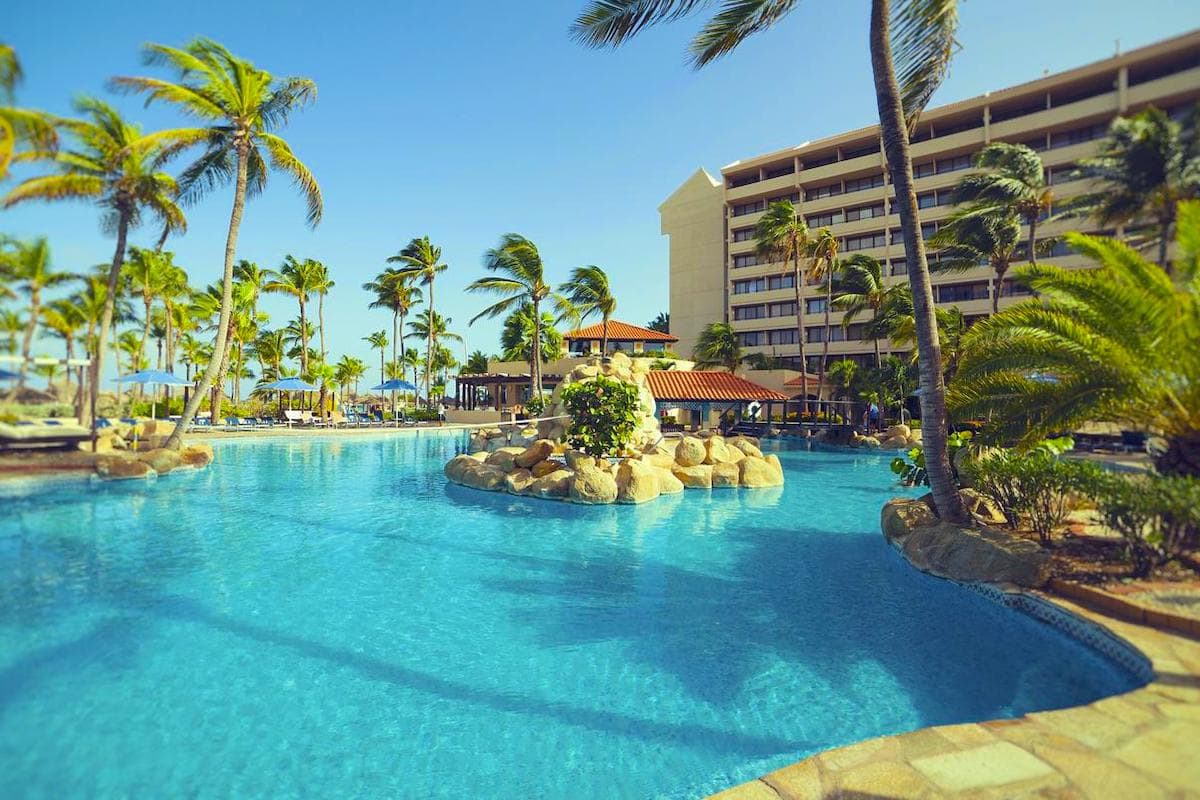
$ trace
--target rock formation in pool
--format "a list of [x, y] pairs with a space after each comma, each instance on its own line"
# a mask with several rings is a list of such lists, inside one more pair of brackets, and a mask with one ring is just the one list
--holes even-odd
[[530, 429], [513, 434], [517, 445], [497, 428], [480, 430], [471, 437], [470, 454], [458, 455], [445, 465], [445, 475], [451, 482], [477, 489], [587, 504], [640, 503], [688, 489], [761, 488], [783, 485], [783, 469], [776, 455], [763, 455], [755, 439], [740, 436], [727, 439], [712, 432], [670, 440], [663, 439], [655, 412], [655, 404], [646, 379], [648, 362], [618, 353], [608, 358], [596, 358], [571, 370], [555, 390], [545, 410], [544, 417], [568, 417], [562, 394], [567, 386], [592, 381], [601, 376], [634, 386], [638, 397], [633, 434], [618, 456], [596, 458], [570, 446], [571, 419], [548, 419], [539, 423], [536, 432]]

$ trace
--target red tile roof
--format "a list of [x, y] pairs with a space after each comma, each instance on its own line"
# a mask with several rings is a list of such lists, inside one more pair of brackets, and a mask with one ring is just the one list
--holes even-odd
[[[807, 380], [810, 386], [815, 386], [820, 384], [820, 376], [809, 372], [807, 375]], [[797, 376], [783, 383], [785, 387], [801, 387], [800, 375]]]
[[[647, 328], [615, 320], [610, 320], [608, 326], [608, 340], [659, 342], [675, 342], [679, 341], [677, 337]], [[603, 323], [598, 323], [563, 334], [565, 340], [586, 340], [593, 339], [600, 340], [603, 336]]]
[[728, 372], [701, 371], [651, 370], [647, 375], [649, 388], [657, 401], [742, 401], [761, 400], [779, 401], [788, 400], [787, 396], [741, 378]]

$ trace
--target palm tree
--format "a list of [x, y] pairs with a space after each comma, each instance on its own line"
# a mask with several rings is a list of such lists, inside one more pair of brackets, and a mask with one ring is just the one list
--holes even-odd
[[722, 367], [733, 373], [744, 360], [738, 335], [728, 322], [714, 322], [706, 326], [700, 333], [693, 355], [697, 368], [704, 369], [715, 367]]
[[[545, 279], [543, 260], [535, 244], [520, 234], [510, 233], [502, 237], [498, 247], [488, 250], [484, 256], [484, 268], [497, 275], [477, 279], [467, 286], [467, 291], [485, 293], [503, 297], [470, 320], [469, 325], [482, 318], [494, 318], [518, 309], [522, 305], [529, 305], [534, 327], [532, 341], [541, 341], [541, 303], [550, 299], [562, 315], [570, 312], [569, 303], [562, 295], [554, 291]], [[540, 358], [535, 358], [531, 348], [530, 357], [531, 396], [542, 397]]]
[[833, 235], [828, 227], [821, 229], [810, 245], [809, 254], [813, 260], [810, 271], [810, 278], [814, 280], [824, 280], [826, 293], [824, 307], [824, 327], [822, 355], [820, 366], [819, 387], [824, 387], [825, 374], [827, 367], [830, 332], [830, 318], [833, 290], [833, 278], [838, 269], [837, 260], [839, 245], [838, 239]]
[[1118, 117], [1111, 125], [1107, 138], [1101, 143], [1098, 155], [1080, 162], [1087, 176], [1100, 184], [1099, 190], [1080, 199], [1078, 205], [1090, 211], [1104, 224], [1126, 224], [1144, 215], [1153, 216], [1158, 228], [1158, 264], [1168, 271], [1167, 250], [1180, 201], [1200, 197], [1200, 106], [1194, 103], [1182, 125], [1158, 108], [1150, 107], [1129, 118]]
[[659, 312], [654, 319], [649, 322], [647, 328], [663, 333], [670, 333], [669, 326], [670, 317], [669, 312]]
[[[75, 103], [77, 112], [86, 116], [86, 120], [65, 120], [60, 123], [72, 134], [77, 146], [54, 156], [60, 173], [31, 178], [16, 186], [3, 201], [5, 207], [32, 200], [89, 200], [101, 206], [103, 229], [115, 232], [116, 244], [108, 275], [106, 302], [99, 326], [100, 342], [107, 340], [113, 327], [119, 280], [125, 257], [128, 232], [140, 224], [146, 212], [162, 225], [162, 236], [187, 229], [185, 217], [175, 202], [180, 189], [173, 177], [157, 169], [167, 151], [160, 142], [142, 137], [140, 128], [126, 121], [109, 105], [93, 98], [82, 98]], [[98, 396], [103, 366], [104, 346], [98, 346], [93, 356], [89, 379], [92, 405]]]
[[358, 380], [367, 373], [367, 366], [362, 360], [348, 355], [343, 355], [336, 365], [336, 373], [335, 377], [338, 384], [348, 391], [353, 383], [353, 395], [358, 396]]
[[363, 284], [363, 289], [375, 294], [376, 299], [369, 304], [369, 308], [386, 308], [391, 310], [393, 314], [392, 344], [393, 348], [393, 362], [398, 363], [400, 359], [398, 350], [402, 342], [402, 332], [405, 326], [405, 319], [422, 297], [420, 289], [410, 284], [410, 275], [389, 267], [371, 281]]
[[[896, 288], [886, 286], [883, 279], [883, 265], [878, 260], [864, 254], [856, 254], [840, 263], [839, 293], [830, 303], [843, 312], [842, 325], [847, 328], [860, 313], [870, 310], [872, 323], [877, 319], [891, 289]], [[879, 336], [871, 337], [874, 345], [876, 368], [882, 367]]]
[[1098, 270], [1067, 270], [1045, 265], [1018, 267], [1018, 276], [1041, 296], [1037, 299], [1018, 304], [972, 326], [966, 334], [958, 374], [951, 386], [951, 408], [968, 415], [992, 415], [997, 433], [1030, 445], [1051, 434], [1088, 421], [1108, 421], [1161, 434], [1167, 445], [1156, 461], [1161, 472], [1200, 475], [1200, 352], [1195, 345], [1200, 333], [1200, 202], [1181, 203], [1177, 216], [1178, 260], [1172, 277], [1124, 243], [1105, 237], [1068, 233], [1067, 242], [1098, 265]]
[[382, 330], [371, 334], [363, 339], [373, 348], [378, 348], [380, 351], [380, 383], [386, 382], [385, 370], [386, 350], [388, 343], [387, 332]]
[[313, 291], [318, 295], [318, 326], [320, 353], [322, 361], [326, 360], [328, 353], [326, 346], [324, 314], [324, 305], [326, 294], [335, 286], [335, 282], [330, 279], [328, 269], [324, 264], [318, 261], [313, 261], [314, 280]]
[[600, 314], [602, 321], [601, 355], [607, 355], [608, 333], [609, 321], [616, 309], [616, 300], [611, 291], [609, 278], [602, 268], [589, 265], [575, 268], [572, 272], [568, 281], [559, 286], [559, 290], [575, 310], [575, 315], [580, 321], [594, 314]]
[[461, 336], [448, 330], [453, 318], [445, 317], [431, 309], [427, 308], [419, 312], [409, 326], [411, 332], [405, 338], [423, 339], [427, 341], [433, 340], [435, 351], [441, 340], [448, 340], [461, 343], [463, 340]]
[[[115, 89], [147, 94], [147, 102], [162, 101], [177, 105], [185, 114], [210, 123], [204, 126], [166, 130], [146, 138], [163, 144], [173, 153], [202, 144], [205, 152], [180, 176], [186, 198], [191, 199], [232, 178], [234, 195], [226, 242], [220, 316], [214, 340], [214, 355], [226, 352], [229, 319], [233, 311], [233, 269], [238, 235], [247, 195], [259, 193], [266, 186], [268, 166], [290, 175], [307, 200], [307, 222], [315, 228], [322, 216], [323, 200], [316, 179], [275, 131], [287, 123], [291, 113], [316, 97], [316, 85], [309, 79], [294, 77], [279, 80], [211, 40], [199, 38], [181, 49], [151, 43], [145, 49], [148, 62], [170, 68], [177, 74], [177, 82], [151, 77], [119, 77], [112, 80]], [[181, 419], [165, 445], [177, 450], [182, 434], [193, 419], [203, 394], [217, 381], [222, 358], [210, 359], [196, 392], [185, 407]]]
[[22, 362], [18, 386], [24, 386], [32, 343], [39, 322], [43, 290], [78, 279], [74, 273], [56, 272], [51, 268], [49, 244], [45, 236], [28, 243], [15, 243], [10, 249], [0, 252], [0, 266], [29, 298], [29, 311], [21, 347]]
[[482, 351], [476, 350], [469, 355], [464, 366], [464, 372], [467, 374], [482, 374], [487, 372], [489, 359]]
[[[434, 311], [434, 282], [437, 275], [445, 271], [449, 266], [441, 262], [441, 248], [433, 245], [428, 236], [415, 238], [398, 254], [387, 259], [388, 263], [398, 263], [404, 265], [396, 269], [396, 274], [411, 279], [419, 279], [428, 291], [427, 311]], [[427, 401], [429, 400], [429, 374], [432, 370], [434, 344], [434, 329], [430, 327], [426, 356], [427, 369], [425, 390]]]
[[[932, 292], [913, 183], [909, 130], [945, 75], [954, 49], [958, 0], [871, 0], [868, 38], [884, 154], [895, 192], [913, 296], [919, 344], [924, 455], [934, 501], [941, 518], [958, 523], [966, 523], [970, 517], [956, 490], [948, 454], [944, 387]], [[572, 27], [574, 37], [591, 46], [616, 46], [654, 23], [675, 20], [710, 5], [696, 0], [593, 0]], [[721, 4], [719, 12], [705, 25], [690, 45], [693, 64], [698, 67], [732, 51], [750, 36], [773, 26], [797, 7], [797, 0], [749, 0]]]
[[805, 351], [805, 332], [803, 324], [804, 306], [803, 288], [807, 278], [801, 269], [801, 258], [808, 258], [812, 247], [807, 227], [789, 199], [771, 203], [755, 227], [755, 237], [758, 254], [775, 261], [792, 262], [796, 305], [796, 323], [799, 352], [801, 388], [801, 396], [807, 403], [808, 395], [807, 379], [808, 367]]
[[[531, 305], [526, 304], [519, 307], [506, 317], [502, 326], [500, 341], [502, 352], [501, 359], [507, 361], [530, 361], [535, 348], [534, 344], [535, 336], [540, 337], [539, 357], [542, 362], [548, 362], [558, 358], [562, 351], [563, 341], [562, 334], [556, 329], [553, 316], [548, 312], [541, 312], [541, 318], [535, 326]], [[487, 372], [487, 359], [484, 355], [481, 372]]]
[[[830, 364], [826, 374], [831, 384], [835, 389], [836, 397], [843, 398], [848, 396], [858, 377], [859, 368], [855, 361], [848, 359], [840, 359]], [[883, 364], [879, 364], [880, 369]]]
[[263, 291], [270, 293], [288, 294], [296, 298], [299, 310], [299, 329], [303, 335], [300, 344], [300, 371], [305, 374], [308, 370], [308, 323], [306, 312], [308, 299], [327, 278], [324, 266], [314, 260], [308, 259], [301, 261], [290, 255], [285, 256], [284, 262], [275, 277], [263, 285]]
[[940, 226], [939, 230], [930, 241], [931, 246], [938, 248], [939, 259], [936, 268], [940, 272], [960, 272], [975, 268], [984, 261], [992, 268], [991, 293], [992, 314], [997, 313], [1004, 280], [1010, 266], [1020, 239], [1021, 229], [1019, 219], [1015, 213], [1004, 209], [987, 212], [970, 211], [954, 215]]
[[144, 355], [146, 344], [150, 336], [152, 316], [151, 311], [153, 302], [169, 280], [168, 273], [176, 267], [172, 262], [173, 257], [172, 253], [133, 247], [130, 252], [129, 259], [122, 270], [131, 290], [140, 292], [144, 306], [141, 348], [138, 354], [139, 361]]
[[[15, 51], [12, 47], [0, 42], [0, 181], [6, 177], [9, 165], [15, 158], [20, 159], [52, 151], [57, 147], [58, 139], [55, 124], [56, 120], [43, 112], [13, 107], [15, 89], [23, 77], [23, 72]], [[16, 155], [17, 142], [24, 142], [34, 149], [32, 153]]]
[[285, 341], [286, 333], [285, 329], [261, 330], [251, 345], [251, 351], [255, 358], [259, 361], [260, 369], [264, 376], [270, 374], [274, 380], [282, 376], [282, 363], [286, 353], [286, 345]]
[[954, 203], [967, 206], [964, 215], [982, 215], [994, 218], [1017, 217], [1028, 226], [1027, 252], [1030, 262], [1036, 264], [1037, 246], [1037, 227], [1041, 217], [1052, 209], [1054, 196], [1046, 181], [1042, 162], [1038, 153], [1025, 145], [996, 142], [987, 146], [974, 157], [974, 165], [981, 170], [989, 170], [968, 175], [958, 182], [953, 191]]
[[[65, 357], [67, 361], [66, 374], [68, 388], [70, 381], [71, 361], [75, 356], [74, 346], [81, 329], [87, 324], [84, 315], [80, 308], [70, 299], [60, 299], [51, 302], [42, 308], [42, 319], [44, 327], [63, 340], [65, 345]], [[75, 405], [79, 405], [77, 397]]]
[[418, 371], [423, 363], [419, 353], [415, 348], [406, 348], [403, 352], [400, 359], [400, 364], [404, 367], [412, 370], [413, 379], [412, 384], [417, 385], [419, 381], [418, 376]]

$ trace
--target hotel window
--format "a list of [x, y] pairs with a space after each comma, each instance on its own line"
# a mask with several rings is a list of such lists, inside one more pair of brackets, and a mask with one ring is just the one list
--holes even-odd
[[790, 163], [785, 166], [779, 167], [766, 171], [766, 178], [769, 179], [780, 177], [795, 173], [795, 168], [794, 163]]
[[826, 298], [817, 298], [815, 299], [806, 299], [806, 314], [810, 314], [823, 313], [826, 307]]
[[932, 161], [914, 165], [913, 169], [915, 178], [919, 178], [929, 176], [935, 174], [935, 163]]
[[969, 283], [941, 285], [937, 287], [937, 302], [941, 303], [964, 302], [974, 300], [989, 299], [988, 282]]
[[962, 155], [944, 159], [938, 159], [936, 163], [936, 172], [939, 174], [970, 168], [971, 164], [971, 157], [968, 155]]
[[740, 242], [753, 239], [755, 235], [755, 228], [744, 228], [733, 231], [733, 242]]
[[1046, 181], [1048, 185], [1055, 185], [1071, 181], [1082, 177], [1081, 171], [1075, 164], [1067, 164], [1046, 169]]
[[1045, 97], [1040, 97], [1034, 100], [1025, 101], [1022, 105], [999, 109], [993, 108], [990, 113], [990, 124], [996, 124], [1000, 122], [1040, 112], [1047, 109]]
[[873, 154], [880, 153], [880, 147], [878, 142], [870, 145], [843, 152], [843, 160], [847, 160]]
[[845, 337], [847, 341], [851, 341], [862, 340], [865, 327], [865, 323], [855, 323], [845, 328]]
[[918, 195], [917, 200], [918, 208], [928, 208], [935, 207], [937, 204], [936, 192], [929, 192], [929, 193]]
[[854, 208], [846, 210], [845, 215], [846, 221], [854, 221], [858, 220], [884, 216], [885, 212], [884, 204], [881, 203], [872, 205]]
[[816, 188], [806, 190], [805, 195], [805, 200], [810, 201], [817, 200], [823, 198], [842, 194], [842, 188], [840, 183], [836, 183]]
[[836, 152], [827, 155], [807, 158], [802, 160], [802, 165], [804, 169], [812, 169], [834, 163], [838, 161]]
[[934, 125], [935, 131], [939, 137], [952, 135], [956, 133], [983, 127], [983, 122], [982, 117], [953, 123]]
[[756, 254], [745, 254], [735, 256], [733, 264], [734, 268], [739, 268], [753, 266], [758, 264], [758, 262]]
[[762, 211], [767, 207], [765, 201], [760, 199], [756, 201], [739, 205], [735, 205], [733, 211], [733, 216], [741, 216]]
[[800, 193], [797, 191], [791, 193], [768, 198], [768, 203], [773, 203], [783, 201], [789, 201], [796, 204], [800, 199]]
[[1051, 93], [1051, 101], [1052, 107], [1059, 107], [1100, 95], [1113, 91], [1115, 87], [1115, 81], [1109, 81], [1097, 84], [1083, 88], [1059, 93]]
[[1074, 252], [1065, 240], [1059, 239], [1053, 243], [1052, 248], [1042, 257], [1062, 257], [1070, 255]]
[[1128, 85], [1132, 86], [1188, 70], [1200, 66], [1200, 51], [1196, 51], [1167, 62], [1137, 66], [1129, 67]]
[[751, 306], [738, 306], [734, 307], [734, 320], [741, 320], [760, 319], [766, 317], [766, 310], [765, 306], [760, 304]]
[[845, 192], [847, 193], [883, 186], [884, 182], [884, 177], [881, 173], [877, 175], [848, 180], [845, 183]]
[[768, 317], [787, 317], [796, 315], [796, 305], [795, 301], [787, 301], [785, 302], [776, 302], [768, 304]]
[[798, 340], [796, 328], [786, 328], [788, 329], [775, 330], [767, 332], [768, 336], [768, 343], [774, 345], [796, 344]]
[[766, 339], [765, 332], [757, 331], [743, 332], [738, 334], [741, 346], [746, 347], [758, 346], [766, 343]]
[[937, 232], [939, 226], [937, 222], [926, 222], [921, 225], [921, 232], [923, 239], [928, 239], [934, 236]]
[[1029, 296], [1033, 294], [1032, 290], [1027, 286], [1012, 280], [1006, 280], [1002, 283], [1001, 292], [1001, 297], [1022, 296]]
[[741, 294], [761, 292], [766, 290], [767, 286], [767, 278], [757, 278], [753, 279], [733, 281], [734, 294]]
[[748, 175], [731, 178], [727, 181], [730, 188], [735, 188], [757, 182], [760, 180], [758, 173], [753, 173]]
[[887, 238], [883, 231], [859, 236], [847, 237], [845, 241], [844, 251], [849, 252], [871, 248], [885, 246]]
[[895, 276], [907, 274], [907, 261], [903, 258], [898, 259], [894, 259], [890, 262], [891, 270], [891, 275]]
[[774, 290], [790, 288], [794, 288], [795, 284], [795, 278], [794, 274], [785, 274], [787, 275], [771, 276], [768, 280], [768, 289]]
[[845, 217], [841, 211], [837, 211], [828, 213], [810, 216], [806, 220], [807, 226], [811, 228], [817, 228], [830, 226], [834, 224], [839, 224], [845, 221]]
[[1049, 148], [1055, 149], [1098, 139], [1106, 135], [1108, 128], [1107, 124], [1099, 123], [1077, 129], [1051, 134]]

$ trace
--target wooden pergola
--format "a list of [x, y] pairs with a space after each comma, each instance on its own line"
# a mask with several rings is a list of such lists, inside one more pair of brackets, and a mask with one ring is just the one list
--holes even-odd
[[[478, 374], [459, 375], [455, 379], [456, 390], [455, 395], [456, 407], [465, 410], [476, 410], [482, 408], [490, 408], [499, 411], [505, 408], [520, 404], [520, 391], [523, 386], [532, 392], [532, 380], [529, 374], [482, 373]], [[552, 389], [562, 381], [562, 375], [550, 374], [542, 376], [543, 390]], [[482, 401], [477, 390], [482, 387], [487, 390], [487, 399]]]

